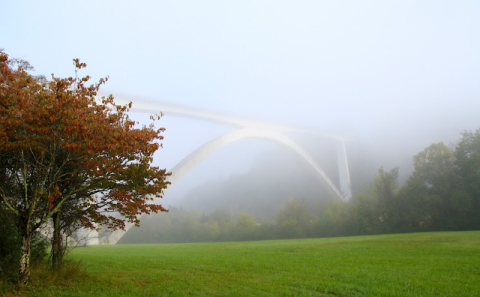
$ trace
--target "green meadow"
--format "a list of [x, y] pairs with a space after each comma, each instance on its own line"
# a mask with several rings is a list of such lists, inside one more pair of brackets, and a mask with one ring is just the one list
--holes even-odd
[[448, 232], [313, 239], [185, 244], [93, 246], [75, 249], [68, 257], [72, 260], [81, 262], [82, 271], [74, 273], [75, 277], [63, 279], [58, 282], [36, 279], [32, 288], [25, 292], [24, 296], [480, 296], [480, 232]]

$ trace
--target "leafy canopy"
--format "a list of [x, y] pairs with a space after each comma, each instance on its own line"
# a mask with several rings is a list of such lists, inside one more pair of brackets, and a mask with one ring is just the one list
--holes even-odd
[[[97, 91], [108, 79], [102, 79], [96, 84], [88, 86], [89, 76], [81, 78], [58, 78], [53, 75], [51, 81], [32, 76], [28, 65], [9, 60], [7, 54], [0, 51], [0, 198], [15, 215], [28, 220], [32, 231], [45, 223], [54, 213], [62, 211], [62, 207], [68, 205], [79, 211], [82, 225], [93, 228], [93, 223], [101, 223], [115, 229], [124, 227], [124, 220], [111, 216], [109, 212], [119, 212], [126, 220], [138, 224], [138, 214], [165, 211], [161, 205], [152, 203], [156, 198], [160, 198], [168, 183], [164, 180], [168, 174], [166, 170], [151, 166], [153, 155], [161, 146], [163, 128], [155, 128], [154, 123], [161, 116], [151, 116], [151, 125], [136, 128], [136, 122], [130, 120], [128, 113], [131, 103], [125, 106], [116, 105], [112, 95], [97, 100]], [[74, 64], [78, 70], [87, 66], [76, 59]]]

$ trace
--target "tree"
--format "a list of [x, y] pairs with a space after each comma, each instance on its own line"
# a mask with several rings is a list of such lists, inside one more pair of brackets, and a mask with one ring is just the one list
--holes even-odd
[[477, 129], [475, 132], [465, 131], [462, 136], [456, 147], [455, 154], [455, 173], [458, 181], [458, 185], [460, 189], [471, 201], [468, 214], [469, 220], [467, 229], [478, 229], [480, 226], [480, 129]]
[[290, 198], [281, 208], [278, 213], [276, 217], [277, 226], [279, 230], [279, 236], [283, 238], [300, 238], [303, 236], [305, 236], [307, 227], [310, 222], [311, 215], [304, 202], [297, 199]]
[[[32, 233], [52, 219], [56, 233], [60, 228], [60, 220], [67, 210], [75, 214], [75, 221], [88, 228], [95, 228], [95, 223], [115, 229], [125, 227], [125, 220], [139, 225], [139, 214], [166, 211], [162, 206], [154, 203], [156, 198], [161, 198], [164, 190], [168, 184], [166, 170], [151, 166], [153, 154], [162, 146], [156, 142], [163, 139], [163, 128], [155, 128], [154, 123], [160, 116], [151, 117], [152, 122], [149, 126], [135, 127], [136, 123], [128, 118], [128, 113], [131, 103], [126, 106], [115, 105], [113, 96], [103, 97], [99, 103], [95, 98], [100, 87], [108, 79], [101, 79], [96, 85], [86, 86], [89, 76], [79, 79], [70, 77], [63, 79], [53, 76], [50, 82], [43, 81], [29, 74], [28, 68], [14, 63], [4, 52], [0, 53], [0, 198], [8, 209], [14, 214], [21, 239], [20, 258], [20, 281], [27, 285], [29, 279], [30, 243]], [[76, 59], [75, 64], [77, 70], [87, 66]], [[110, 212], [119, 212], [125, 219], [114, 218]]]
[[403, 196], [411, 206], [410, 211], [411, 222], [416, 230], [453, 230], [459, 227], [454, 224], [455, 218], [458, 218], [461, 209], [455, 206], [458, 198], [462, 196], [457, 190], [457, 182], [453, 172], [455, 158], [453, 153], [444, 143], [440, 142], [432, 144], [414, 157], [414, 171], [407, 181], [404, 191]]
[[[0, 200], [0, 248], [0, 284], [6, 280], [12, 281], [19, 276], [15, 273], [18, 263], [20, 255], [19, 254], [20, 238], [17, 231], [13, 213], [6, 208], [2, 200]], [[36, 232], [32, 234], [31, 255], [31, 262], [34, 264], [44, 260], [44, 259], [47, 254], [48, 242], [40, 232]]]
[[248, 240], [253, 238], [255, 234], [254, 233], [256, 229], [258, 226], [256, 220], [254, 216], [250, 214], [240, 214], [236, 219], [236, 221], [234, 229], [234, 239], [237, 240]]
[[382, 168], [379, 169], [379, 173], [374, 180], [375, 192], [377, 198], [377, 202], [376, 213], [378, 220], [378, 228], [377, 232], [383, 233], [387, 233], [391, 231], [391, 227], [398, 211], [394, 207], [398, 192], [399, 188], [398, 181], [399, 171], [398, 167], [394, 168], [387, 172]]

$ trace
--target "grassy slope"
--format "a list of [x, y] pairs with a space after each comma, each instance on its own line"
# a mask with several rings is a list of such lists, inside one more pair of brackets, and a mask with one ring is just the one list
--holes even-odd
[[77, 249], [71, 254], [72, 258], [81, 260], [88, 271], [88, 276], [69, 286], [39, 288], [27, 294], [37, 296], [241, 296], [435, 296], [480, 296], [480, 232], [444, 232], [338, 238], [225, 243], [191, 244], [95, 246]]

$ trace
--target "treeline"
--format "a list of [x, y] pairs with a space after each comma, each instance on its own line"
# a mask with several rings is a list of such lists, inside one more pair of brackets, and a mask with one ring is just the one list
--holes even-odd
[[471, 230], [480, 230], [480, 129], [474, 132], [465, 132], [455, 146], [449, 147], [441, 142], [432, 144], [413, 157], [414, 170], [402, 187], [398, 181], [399, 168], [387, 170], [380, 168], [377, 175], [367, 189], [346, 203], [336, 200], [313, 202], [305, 200], [291, 199], [283, 205], [273, 221], [263, 221], [248, 213], [233, 217], [228, 210], [216, 210], [208, 214], [175, 208], [171, 208], [169, 214], [159, 214], [144, 218], [141, 228], [127, 233], [119, 243], [136, 243], [141, 242], [156, 243], [275, 239], [290, 238], [341, 236], [409, 232]]

